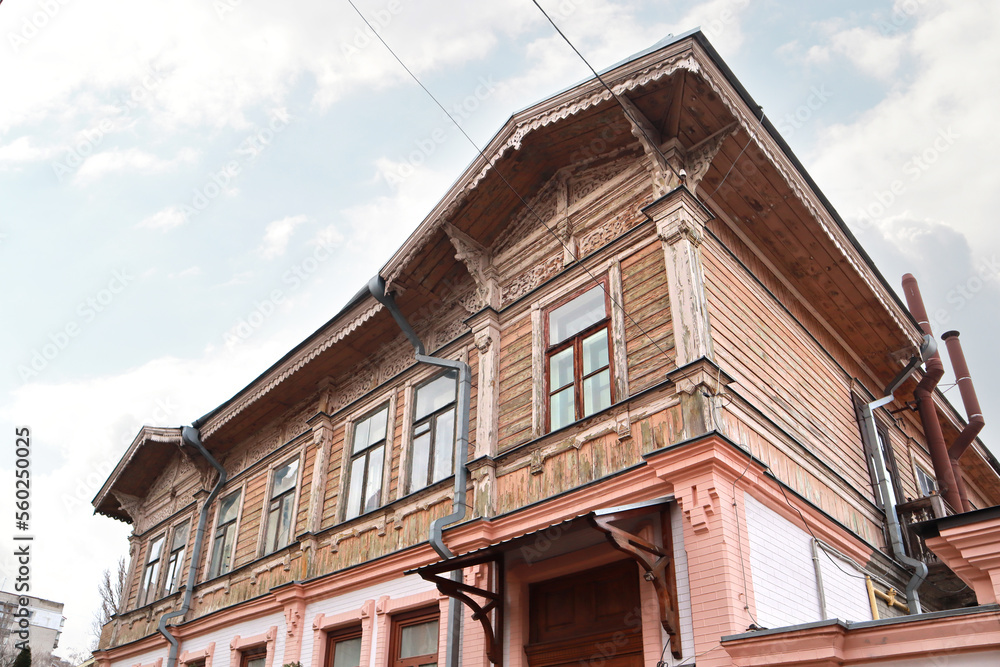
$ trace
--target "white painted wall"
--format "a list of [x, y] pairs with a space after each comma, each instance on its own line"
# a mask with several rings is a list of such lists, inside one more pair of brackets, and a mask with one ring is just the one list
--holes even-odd
[[[691, 611], [691, 600], [686, 551], [684, 546], [683, 523], [683, 514], [678, 504], [674, 501], [670, 506], [670, 522], [673, 542], [674, 560], [681, 631], [682, 660], [674, 661], [671, 654], [667, 651], [666, 656], [669, 665], [676, 663], [692, 664], [695, 651], [693, 637], [693, 627]], [[662, 641], [666, 641], [665, 631]]]
[[184, 640], [181, 645], [181, 651], [196, 651], [206, 648], [210, 643], [215, 642], [215, 647], [213, 657], [213, 667], [238, 667], [238, 665], [230, 666], [230, 644], [233, 638], [238, 635], [244, 638], [265, 633], [273, 626], [277, 626], [273, 666], [280, 667], [283, 662], [285, 640], [287, 636], [284, 613], [278, 613], [248, 621], [232, 624], [216, 631], [193, 637]]
[[[393, 598], [400, 598], [437, 589], [433, 584], [416, 575], [408, 575], [395, 580], [355, 590], [344, 594], [308, 604], [303, 621], [304, 628], [300, 661], [304, 667], [312, 665], [314, 637], [312, 623], [318, 613], [322, 613], [328, 616], [359, 610], [367, 600], [377, 600], [384, 595]], [[377, 624], [372, 623], [371, 660], [374, 664], [378, 629]], [[325, 647], [320, 646], [318, 650], [323, 651]]]
[[[746, 493], [745, 503], [750, 552], [749, 556], [758, 623], [767, 628], [776, 628], [822, 620], [820, 616], [819, 598], [811, 547], [812, 537]], [[820, 560], [827, 606], [827, 617], [853, 621], [872, 620], [863, 575], [848, 564], [819, 550]]]

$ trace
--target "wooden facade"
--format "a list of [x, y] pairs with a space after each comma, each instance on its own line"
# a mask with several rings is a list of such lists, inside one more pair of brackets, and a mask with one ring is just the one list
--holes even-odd
[[[748, 580], [747, 495], [889, 585], [903, 587], [911, 574], [892, 557], [860, 434], [854, 396], [870, 402], [921, 345], [919, 328], [704, 38], [698, 32], [637, 56], [606, 75], [626, 103], [627, 113], [596, 80], [583, 83], [514, 116], [441, 202], [380, 273], [429, 354], [467, 363], [473, 372], [465, 520], [445, 530], [445, 540], [455, 555], [494, 548], [498, 561], [464, 568], [467, 583], [495, 579], [500, 561], [512, 573], [502, 594], [505, 611], [504, 665], [558, 664], [560, 651], [542, 645], [531, 609], [547, 581], [622, 560], [600, 532], [572, 522], [596, 510], [662, 500], [621, 524], [670, 555], [670, 595], [631, 558], [625, 562], [642, 603], [611, 664], [651, 664], [666, 653], [687, 660], [754, 622], [756, 576]], [[420, 464], [418, 394], [441, 371], [420, 362], [384, 305], [365, 293], [241, 392], [197, 423], [204, 444], [229, 477], [208, 512], [205, 544], [198, 554], [189, 528], [179, 587], [145, 593], [152, 541], [194, 524], [216, 480], [214, 470], [182, 442], [180, 429], [144, 428], [95, 500], [97, 512], [133, 524], [128, 592], [119, 614], [105, 627], [97, 657], [107, 667], [142, 665], [166, 654], [167, 644], [155, 630], [161, 615], [180, 607], [189, 568], [196, 570], [191, 607], [174, 629], [184, 651], [206, 651], [211, 638], [215, 667], [236, 667], [244, 646], [266, 646], [268, 660], [331, 667], [328, 637], [363, 636], [362, 664], [393, 665], [400, 647], [393, 618], [448, 606], [444, 598], [409, 571], [440, 560], [427, 542], [431, 523], [452, 511], [452, 475], [426, 486], [413, 472]], [[551, 431], [548, 317], [566, 297], [601, 284], [607, 296], [609, 405]], [[933, 473], [920, 421], [906, 406], [916, 382], [911, 378], [876, 416], [889, 438], [902, 499], [921, 497], [916, 468]], [[385, 406], [384, 464], [368, 477], [373, 493], [358, 517], [347, 511], [360, 424]], [[978, 441], [961, 459], [971, 500], [979, 508], [1000, 504], [997, 464]], [[296, 461], [289, 543], [275, 551], [265, 548], [278, 469]], [[229, 568], [216, 576], [211, 565], [223, 534], [219, 506], [238, 492]], [[487, 665], [485, 630], [466, 612], [462, 664]], [[945, 437], [952, 440], [964, 424], [958, 412], [937, 395]], [[688, 606], [670, 629], [655, 601], [665, 595]], [[732, 664], [718, 651], [697, 664]], [[694, 604], [711, 586], [722, 592], [710, 602]], [[946, 604], [930, 590], [927, 608]], [[438, 663], [444, 663], [444, 612]]]

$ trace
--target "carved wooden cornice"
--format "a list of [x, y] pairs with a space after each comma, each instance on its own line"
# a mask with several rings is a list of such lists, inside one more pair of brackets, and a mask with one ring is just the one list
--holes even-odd
[[272, 390], [326, 350], [345, 338], [369, 320], [383, 308], [380, 303], [369, 303], [363, 308], [357, 311], [354, 316], [326, 335], [314, 341], [278, 367], [274, 369], [262, 380], [251, 387], [247, 393], [212, 417], [201, 429], [202, 437], [206, 439], [252, 404]]

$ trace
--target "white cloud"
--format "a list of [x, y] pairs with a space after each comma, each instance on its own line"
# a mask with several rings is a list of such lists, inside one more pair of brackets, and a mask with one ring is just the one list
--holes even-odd
[[307, 216], [302, 215], [286, 217], [272, 222], [266, 226], [264, 238], [257, 252], [265, 259], [273, 259], [284, 254], [291, 238], [296, 228], [307, 221]]
[[182, 148], [174, 158], [167, 160], [137, 148], [121, 149], [115, 148], [110, 150], [98, 153], [86, 159], [76, 173], [75, 182], [80, 185], [92, 183], [110, 174], [125, 171], [132, 173], [140, 172], [149, 173], [163, 172], [184, 164], [193, 163], [197, 158], [198, 152], [189, 148]]
[[[33, 548], [33, 594], [65, 603], [66, 624], [58, 653], [64, 655], [88, 645], [91, 618], [99, 603], [96, 593], [102, 570], [113, 567], [120, 555], [127, 555], [129, 527], [111, 519], [94, 515], [90, 502], [142, 425], [173, 426], [189, 423], [226, 400], [284, 352], [285, 342], [252, 341], [229, 353], [218, 352], [194, 359], [160, 358], [118, 375], [54, 383], [30, 383], [16, 389], [0, 411], [0, 423], [12, 434], [13, 424], [30, 426], [32, 430], [33, 511], [31, 528], [36, 539]], [[10, 572], [12, 548], [9, 531], [0, 535], [0, 571]], [[13, 514], [13, 494], [0, 496], [0, 508], [7, 517]], [[4, 457], [0, 477], [11, 479], [13, 459]], [[51, 420], [51, 405], [60, 404], [63, 418]], [[73, 568], [66, 568], [67, 547], [73, 552]]]
[[22, 136], [8, 144], [4, 145], [0, 145], [0, 166], [40, 161], [45, 159], [53, 154], [53, 150], [49, 148], [41, 148], [33, 145], [30, 137], [26, 136]]
[[174, 205], [161, 210], [145, 218], [138, 223], [135, 227], [166, 231], [182, 225], [187, 222], [187, 217], [181, 207]]
[[995, 48], [995, 35], [1000, 29], [1000, 6], [961, 4], [938, 9], [935, 13], [912, 18], [912, 30], [899, 36], [914, 59], [911, 77], [895, 85], [883, 99], [852, 122], [830, 126], [823, 131], [809, 169], [830, 195], [844, 217], [854, 224], [871, 225], [867, 220], [904, 215], [943, 223], [965, 234], [978, 253], [1000, 245], [1000, 231], [992, 223], [991, 212], [1000, 208], [1000, 165], [993, 158], [1000, 149], [1000, 137], [995, 130], [995, 110], [1000, 107], [1000, 88], [981, 85], [983, 72], [1000, 71], [1000, 50]]

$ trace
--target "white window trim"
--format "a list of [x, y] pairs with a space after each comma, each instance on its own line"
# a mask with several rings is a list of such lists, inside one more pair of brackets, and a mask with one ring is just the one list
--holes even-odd
[[377, 398], [367, 401], [349, 414], [344, 421], [344, 437], [342, 449], [341, 468], [336, 515], [338, 523], [345, 522], [347, 496], [351, 461], [353, 457], [353, 440], [355, 424], [363, 417], [372, 413], [383, 405], [388, 405], [386, 441], [386, 450], [383, 466], [383, 477], [379, 508], [383, 507], [391, 501], [389, 486], [391, 479], [392, 457], [396, 426], [396, 412], [398, 388], [393, 386], [387, 393], [380, 394]]
[[235, 525], [235, 535], [230, 552], [230, 560], [231, 566], [228, 572], [216, 575], [220, 577], [230, 573], [235, 569], [235, 553], [239, 539], [243, 510], [245, 504], [247, 480], [244, 480], [240, 485], [227, 490], [221, 491], [216, 498], [208, 547], [204, 556], [204, 563], [205, 581], [212, 579], [211, 569], [215, 538], [217, 531], [219, 514], [222, 499], [238, 490], [240, 491], [240, 498]]
[[[282, 550], [296, 541], [296, 527], [298, 523], [298, 512], [301, 493], [305, 461], [305, 447], [300, 443], [297, 453], [289, 453], [282, 457], [278, 457], [268, 465], [263, 474], [266, 474], [266, 482], [261, 513], [261, 518], [258, 532], [256, 553], [258, 557], [263, 557]], [[292, 523], [290, 530], [289, 543], [272, 552], [265, 552], [268, 515], [268, 507], [270, 503], [275, 471], [297, 459], [298, 461], [295, 489], [292, 504]], [[312, 439], [307, 438], [303, 443]]]

